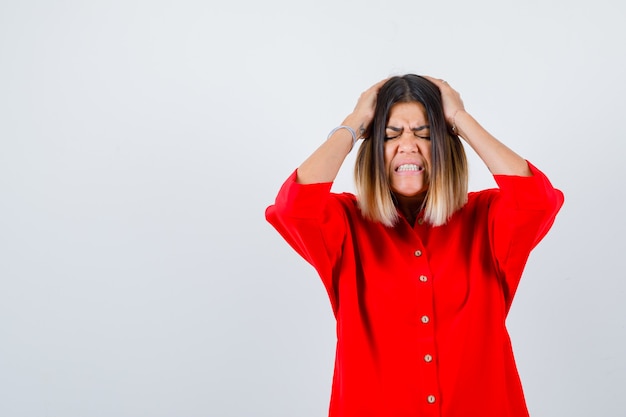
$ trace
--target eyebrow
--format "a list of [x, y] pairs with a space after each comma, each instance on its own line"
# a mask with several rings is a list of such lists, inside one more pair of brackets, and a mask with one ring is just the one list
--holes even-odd
[[[418, 127], [413, 128], [409, 129], [414, 132], [418, 132], [427, 129], [431, 128], [430, 127], [429, 125], [423, 125]], [[401, 132], [405, 129], [392, 126], [387, 126], [386, 129], [391, 130], [395, 132]]]

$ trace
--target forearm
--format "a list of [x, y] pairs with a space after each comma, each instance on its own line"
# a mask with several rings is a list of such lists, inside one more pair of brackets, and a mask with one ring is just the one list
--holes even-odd
[[[339, 129], [332, 134], [323, 144], [300, 165], [297, 172], [297, 182], [303, 184], [321, 183], [334, 181], [346, 157], [349, 153], [352, 147], [353, 137], [350, 131], [346, 129]], [[355, 132], [359, 132], [359, 126], [353, 126], [347, 118], [343, 124], [352, 128]]]
[[[353, 137], [350, 131], [346, 129], [339, 129], [332, 134], [312, 155], [303, 162], [298, 169], [296, 182], [303, 184], [308, 184], [330, 182], [334, 181], [346, 157], [352, 148]], [[386, 81], [386, 79], [375, 84], [362, 93], [353, 112], [340, 124], [352, 128], [358, 139], [365, 131], [374, 115], [377, 92]]]
[[459, 136], [463, 138], [478, 155], [483, 161], [493, 175], [502, 175], [533, 176], [525, 159], [520, 156], [493, 136], [487, 131], [469, 114], [463, 110], [459, 110], [455, 115], [453, 120]]

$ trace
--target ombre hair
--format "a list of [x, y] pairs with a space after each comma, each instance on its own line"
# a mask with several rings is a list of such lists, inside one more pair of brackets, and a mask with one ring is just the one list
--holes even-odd
[[385, 168], [384, 151], [385, 133], [391, 109], [396, 103], [418, 102], [424, 106], [430, 129], [431, 151], [431, 162], [429, 168], [428, 187], [424, 204], [424, 220], [434, 226], [444, 225], [452, 214], [467, 203], [468, 177], [467, 160], [463, 146], [458, 136], [448, 132], [443, 111], [441, 93], [437, 86], [423, 77], [413, 74], [391, 77], [379, 90], [373, 120], [364, 135], [365, 139], [359, 149], [356, 160], [354, 175], [358, 204], [364, 217], [391, 227], [397, 223], [399, 214], [391, 188], [388, 173]]

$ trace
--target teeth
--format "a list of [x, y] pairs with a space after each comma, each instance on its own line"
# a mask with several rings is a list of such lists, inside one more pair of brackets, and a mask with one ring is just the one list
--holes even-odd
[[417, 165], [413, 164], [404, 164], [400, 166], [397, 169], [398, 172], [405, 171], [420, 171], [421, 169], [422, 168]]

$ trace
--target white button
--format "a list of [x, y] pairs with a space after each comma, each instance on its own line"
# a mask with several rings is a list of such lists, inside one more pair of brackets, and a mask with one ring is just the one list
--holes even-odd
[[430, 320], [428, 316], [425, 315], [421, 317], [421, 319], [422, 323], [426, 324], [429, 323]]
[[431, 404], [435, 403], [436, 398], [435, 397], [434, 395], [429, 395], [427, 398], [428, 403]]
[[427, 276], [423, 275], [421, 275], [419, 279], [420, 279], [421, 282], [427, 282], [428, 280]]
[[422, 254], [421, 250], [416, 250], [414, 253], [416, 257], [418, 257], [422, 255]]
[[429, 363], [430, 362], [431, 362], [433, 358], [432, 357], [430, 354], [426, 354], [424, 357], [425, 362]]

